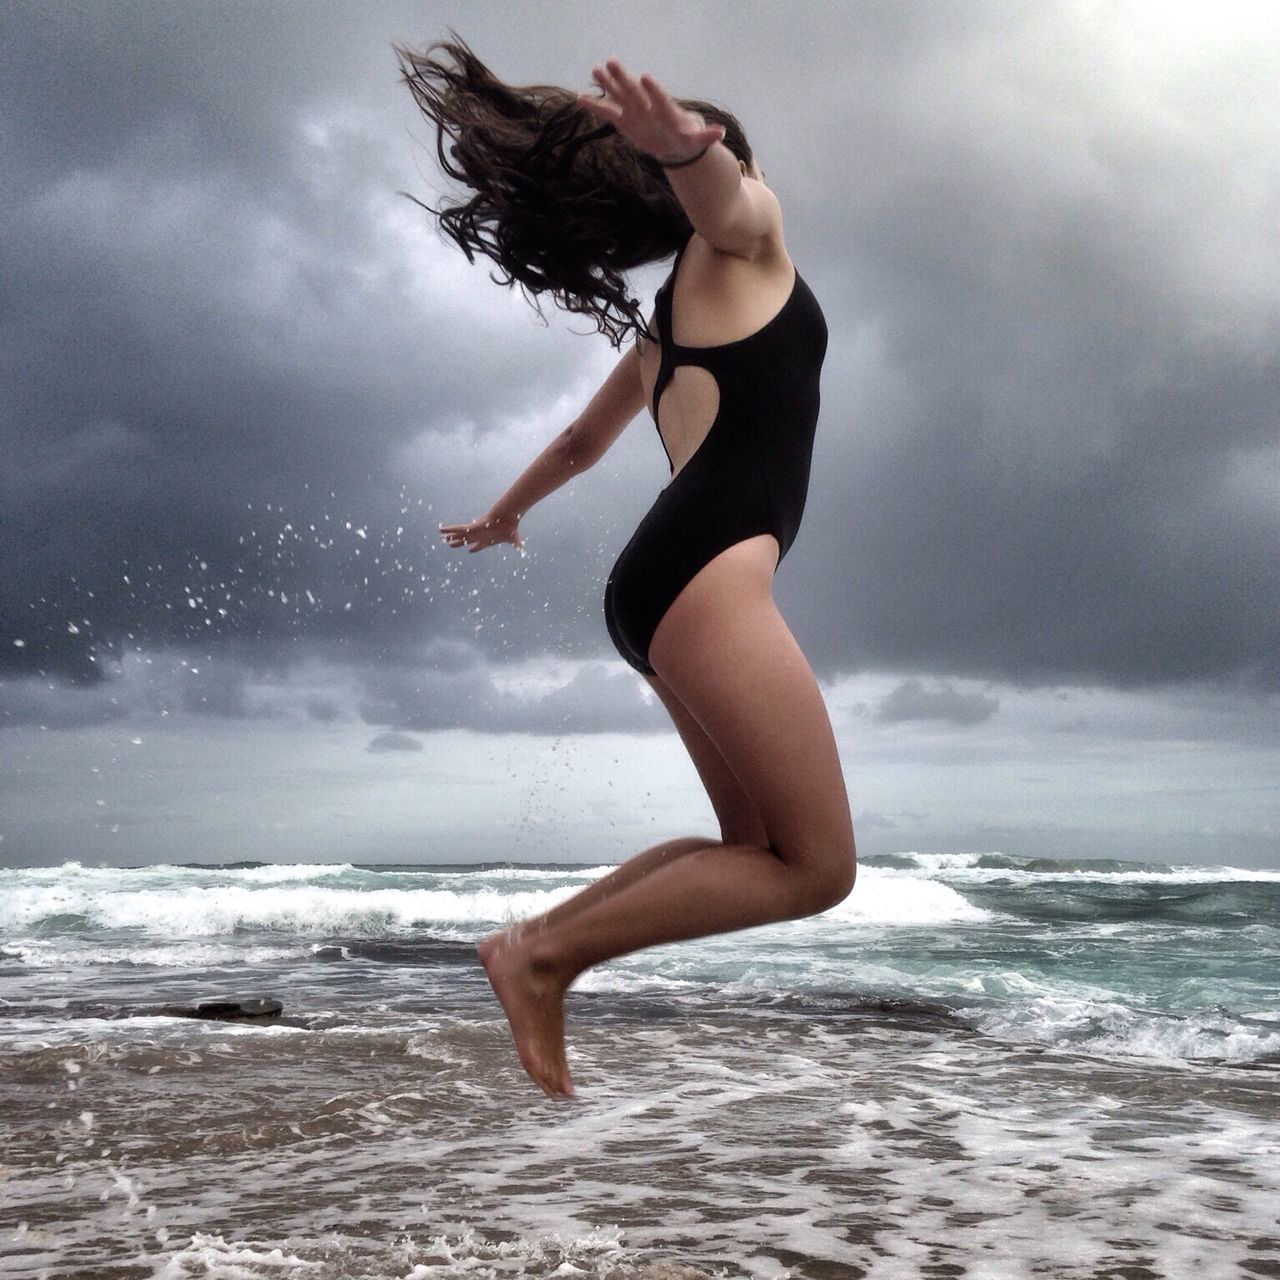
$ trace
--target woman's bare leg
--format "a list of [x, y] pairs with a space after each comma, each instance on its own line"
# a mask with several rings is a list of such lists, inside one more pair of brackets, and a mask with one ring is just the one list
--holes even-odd
[[645, 677], [669, 713], [712, 804], [721, 833], [720, 840], [709, 837], [684, 837], [667, 841], [629, 859], [612, 872], [582, 890], [543, 915], [499, 931], [485, 942], [508, 934], [514, 937], [532, 929], [562, 924], [572, 916], [619, 891], [670, 860], [716, 844], [753, 844], [765, 849], [769, 843], [753, 801], [748, 796], [711, 739], [657, 674]]
[[739, 543], [705, 566], [666, 613], [649, 653], [664, 682], [695, 716], [756, 805], [772, 846], [716, 844], [661, 863], [622, 889], [553, 924], [481, 955], [507, 1015], [523, 1065], [550, 1096], [573, 1092], [563, 1047], [563, 991], [587, 967], [641, 948], [813, 914], [837, 902], [851, 890], [856, 867], [851, 822], [834, 736], [815, 678], [772, 601], [769, 587], [777, 549], [771, 537]]
[[664, 842], [635, 855], [606, 875], [584, 887], [578, 892], [541, 915], [517, 922], [489, 936], [485, 941], [515, 937], [562, 924], [575, 915], [627, 887], [636, 880], [673, 859], [720, 842], [709, 837], [682, 837]]
[[714, 845], [667, 862], [622, 890], [555, 927], [492, 935], [478, 951], [492, 985], [506, 1013], [521, 1061], [529, 1075], [551, 1096], [573, 1094], [563, 1043], [563, 995], [571, 983], [583, 970], [601, 962], [652, 945], [729, 931], [814, 913], [844, 896], [842, 892], [818, 898], [799, 898], [798, 876], [773, 854], [754, 846]]

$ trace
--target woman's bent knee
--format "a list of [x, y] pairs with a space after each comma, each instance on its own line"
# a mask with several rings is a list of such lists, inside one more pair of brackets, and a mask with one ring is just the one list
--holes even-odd
[[[794, 868], [792, 909], [795, 919], [819, 914], [837, 905], [851, 894], [856, 880], [856, 858], [851, 849], [848, 857], [821, 864]], [[782, 856], [774, 850], [776, 856]]]
[[836, 906], [847, 898], [852, 891], [856, 875], [855, 870], [851, 865], [847, 871], [825, 875], [814, 880], [809, 888], [809, 909], [805, 914], [818, 914]]

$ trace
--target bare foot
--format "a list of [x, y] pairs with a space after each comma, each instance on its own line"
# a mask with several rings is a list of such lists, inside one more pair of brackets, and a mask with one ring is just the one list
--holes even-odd
[[556, 975], [532, 962], [528, 947], [520, 942], [517, 930], [496, 932], [476, 947], [491, 985], [505, 1012], [522, 1065], [535, 1082], [550, 1096], [572, 1096], [574, 1091], [565, 1055], [563, 1019], [563, 998], [566, 986]]

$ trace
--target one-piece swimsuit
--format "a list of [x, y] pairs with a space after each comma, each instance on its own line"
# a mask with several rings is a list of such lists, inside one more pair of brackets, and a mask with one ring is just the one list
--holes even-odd
[[672, 307], [675, 279], [687, 244], [678, 251], [671, 270], [656, 297], [661, 359], [652, 397], [652, 414], [665, 450], [657, 405], [676, 368], [689, 364], [709, 371], [720, 389], [717, 413], [701, 444], [660, 493], [619, 556], [607, 582], [604, 605], [609, 634], [622, 657], [640, 673], [655, 674], [649, 660], [650, 643], [664, 615], [683, 589], [705, 565], [737, 542], [765, 533], [773, 534], [779, 545], [779, 563], [794, 541], [805, 506], [819, 405], [819, 379], [829, 336], [822, 309], [797, 271], [789, 298], [769, 321], [745, 338], [711, 347], [686, 347], [672, 341]]

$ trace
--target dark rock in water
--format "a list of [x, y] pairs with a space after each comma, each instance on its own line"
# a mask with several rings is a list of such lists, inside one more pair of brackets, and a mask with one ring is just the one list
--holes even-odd
[[163, 1006], [160, 1012], [167, 1016], [196, 1018], [222, 1021], [245, 1022], [263, 1022], [279, 1017], [283, 1009], [282, 1002], [272, 998], [259, 997], [240, 1000], [204, 1001], [194, 1006], [174, 1005]]
[[341, 961], [347, 958], [343, 947], [335, 945], [320, 945], [313, 948], [312, 954], [315, 959], [323, 961]]
[[407, 942], [389, 941], [381, 939], [349, 940], [346, 944], [347, 954], [353, 958], [403, 966], [440, 967], [459, 966], [468, 968], [479, 964], [474, 943], [428, 937]]
[[271, 998], [260, 997], [236, 1001], [222, 1001], [202, 1002], [196, 1006], [197, 1016], [218, 1019], [253, 1018], [278, 1016], [282, 1012], [283, 1006], [281, 1002]]
[[191, 862], [177, 864], [180, 868], [189, 869], [212, 870], [234, 870], [257, 869], [272, 865], [264, 862], [248, 860], [225, 863], [213, 863]]

